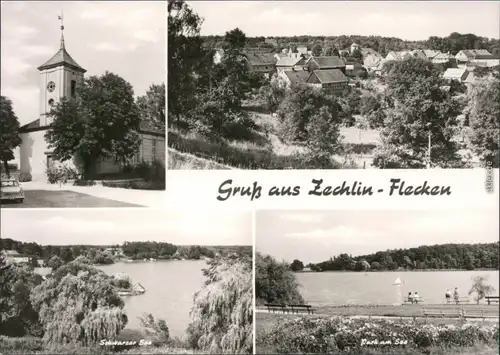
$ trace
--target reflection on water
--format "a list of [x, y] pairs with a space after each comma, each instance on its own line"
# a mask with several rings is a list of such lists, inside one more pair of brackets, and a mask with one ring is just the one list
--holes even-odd
[[[301, 286], [300, 290], [306, 301], [312, 304], [323, 305], [368, 304], [393, 304], [397, 297], [398, 287], [392, 284], [398, 277], [401, 281], [401, 292], [403, 297], [410, 292], [417, 292], [427, 304], [444, 303], [446, 290], [458, 287], [461, 297], [466, 297], [472, 285], [472, 276], [488, 276], [488, 283], [495, 288], [495, 295], [499, 294], [499, 271], [450, 271], [420, 272], [334, 272], [312, 273], [297, 273], [297, 279]], [[473, 294], [469, 298], [473, 302]]]

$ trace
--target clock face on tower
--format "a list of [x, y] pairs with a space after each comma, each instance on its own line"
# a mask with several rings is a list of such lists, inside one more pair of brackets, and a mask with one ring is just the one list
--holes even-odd
[[50, 81], [47, 85], [47, 89], [49, 92], [53, 92], [55, 89], [55, 83], [52, 81]]

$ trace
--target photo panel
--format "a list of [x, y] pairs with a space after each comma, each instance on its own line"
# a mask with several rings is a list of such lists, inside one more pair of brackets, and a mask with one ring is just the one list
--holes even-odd
[[252, 211], [191, 210], [187, 211], [144, 209], [27, 209], [2, 211], [0, 250], [0, 307], [0, 352], [7, 354], [39, 353], [43, 354], [94, 353], [137, 354], [206, 353], [253, 354], [253, 334]]
[[375, 354], [461, 354], [493, 354], [498, 351], [499, 249], [498, 209], [453, 209], [441, 210], [430, 207], [422, 211], [400, 210], [264, 210], [256, 212], [255, 223], [256, 258], [255, 265], [255, 302], [256, 354], [283, 353]]
[[160, 207], [164, 203], [166, 132], [165, 103], [166, 2], [117, 2], [71, 1], [43, 2], [13, 1], [2, 3], [1, 21], [2, 105], [2, 208], [97, 207]]
[[[412, 2], [404, 1], [384, 3], [376, 2], [326, 1], [186, 1], [168, 2], [168, 74], [169, 168], [185, 170], [270, 169], [442, 169], [486, 167], [498, 168], [499, 137], [487, 138], [498, 131], [498, 103], [494, 100], [499, 84], [499, 7], [497, 2]], [[440, 15], [446, 13], [445, 25]]]

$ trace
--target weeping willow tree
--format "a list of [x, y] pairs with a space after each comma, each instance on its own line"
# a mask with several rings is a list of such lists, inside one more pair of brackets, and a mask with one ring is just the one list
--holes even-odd
[[32, 290], [30, 297], [33, 306], [38, 313], [40, 321], [44, 327], [44, 340], [50, 345], [56, 345], [72, 343], [84, 346], [90, 346], [96, 344], [103, 339], [114, 339], [125, 326], [127, 322], [127, 318], [123, 310], [124, 303], [118, 295], [111, 283], [111, 278], [102, 271], [88, 264], [74, 261], [60, 267], [54, 272], [42, 283]]
[[253, 316], [252, 267], [251, 258], [233, 255], [228, 257], [220, 257], [212, 260], [204, 273], [207, 278], [205, 286], [195, 294], [193, 307], [191, 313], [192, 321], [188, 330], [190, 344], [194, 347], [206, 352], [222, 354], [251, 354], [253, 350]]

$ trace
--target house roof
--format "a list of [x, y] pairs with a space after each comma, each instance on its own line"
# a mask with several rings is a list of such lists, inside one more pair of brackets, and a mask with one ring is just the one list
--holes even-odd
[[453, 58], [453, 56], [447, 53], [441, 53], [441, 52], [437, 54], [431, 59], [439, 59], [450, 60], [448, 59]]
[[285, 71], [284, 73], [290, 81], [292, 85], [297, 85], [305, 83], [307, 81], [311, 74], [310, 72], [303, 70], [299, 70], [301, 71]]
[[473, 72], [469, 72], [467, 76], [464, 81], [464, 83], [467, 83], [472, 84], [476, 83], [477, 79], [474, 73]]
[[286, 56], [281, 58], [277, 61], [276, 66], [292, 66], [296, 65], [299, 61], [303, 59], [304, 58], [296, 58], [288, 56]]
[[307, 54], [308, 52], [307, 47], [301, 46], [303, 47], [297, 47], [297, 52], [303, 54]]
[[244, 54], [247, 59], [250, 63], [252, 65], [273, 65], [276, 63], [276, 59], [273, 53], [253, 52], [245, 52]]
[[[140, 122], [139, 129], [141, 132], [164, 133], [165, 133], [165, 130], [161, 130], [156, 127], [150, 122], [146, 120], [143, 120]], [[40, 119], [36, 119], [27, 124], [26, 124], [19, 128], [21, 133], [42, 127], [40, 124]]]
[[18, 252], [15, 250], [5, 250], [3, 251], [4, 255], [9, 256], [20, 256], [19, 252]]
[[456, 79], [461, 80], [467, 71], [466, 69], [462, 68], [449, 68], [444, 72], [443, 77], [443, 78], [448, 79]]
[[468, 50], [461, 50], [460, 52], [467, 56], [467, 58], [472, 59], [495, 59], [495, 58], [488, 50], [482, 49], [472, 49]]
[[363, 57], [371, 55], [377, 57], [382, 58], [382, 55], [378, 52], [371, 48], [364, 48], [360, 49], [361, 53], [362, 53]]
[[424, 49], [423, 51], [426, 56], [428, 59], [432, 59], [436, 56], [441, 53], [440, 51], [428, 49]]
[[345, 65], [344, 61], [337, 56], [324, 56], [322, 57], [313, 57], [309, 60], [316, 62], [317, 65], [321, 68], [327, 68], [344, 67]]
[[313, 72], [313, 76], [314, 74], [322, 84], [334, 83], [343, 82], [347, 82], [348, 80], [341, 70], [337, 69], [333, 69], [329, 70], [317, 70]]
[[64, 39], [65, 38], [61, 37], [61, 43], [59, 51], [51, 58], [42, 65], [37, 68], [39, 71], [56, 67], [61, 66], [66, 66], [74, 70], [83, 73], [87, 71], [81, 67], [69, 54], [65, 48]]

